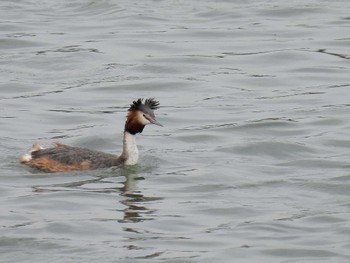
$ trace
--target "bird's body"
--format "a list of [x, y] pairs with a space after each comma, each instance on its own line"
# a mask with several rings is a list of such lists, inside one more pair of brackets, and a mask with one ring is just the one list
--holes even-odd
[[161, 126], [159, 122], [156, 121], [153, 111], [158, 108], [159, 102], [153, 99], [146, 99], [144, 104], [142, 99], [139, 99], [131, 104], [125, 125], [123, 139], [123, 150], [120, 156], [84, 148], [68, 146], [63, 144], [55, 144], [54, 147], [45, 149], [38, 144], [34, 145], [32, 151], [28, 154], [23, 155], [20, 160], [24, 164], [34, 167], [47, 172], [64, 172], [80, 170], [86, 170], [111, 167], [123, 165], [133, 165], [137, 163], [139, 154], [136, 142], [135, 135], [142, 132], [145, 125], [152, 123]]

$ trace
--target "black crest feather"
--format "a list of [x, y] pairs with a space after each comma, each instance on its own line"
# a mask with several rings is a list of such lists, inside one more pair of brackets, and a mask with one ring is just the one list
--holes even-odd
[[133, 101], [132, 105], [131, 103], [130, 106], [130, 107], [128, 111], [130, 111], [143, 110], [145, 107], [151, 109], [151, 110], [155, 110], [159, 108], [159, 101], [155, 100], [155, 98], [150, 98], [146, 99], [144, 103], [143, 102], [144, 99], [143, 98], [139, 98], [138, 100]]
[[130, 109], [129, 107], [128, 111], [134, 111], [139, 110], [142, 104], [142, 100], [144, 100], [140, 98], [137, 100], [132, 102], [134, 103], [130, 104]]
[[149, 98], [145, 100], [145, 106], [149, 107], [150, 109], [155, 110], [159, 108], [159, 101], [155, 100], [155, 98]]

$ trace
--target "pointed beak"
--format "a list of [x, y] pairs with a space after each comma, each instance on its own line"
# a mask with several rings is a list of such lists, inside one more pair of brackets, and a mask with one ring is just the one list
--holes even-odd
[[143, 114], [143, 115], [150, 123], [160, 126], [161, 126], [163, 127], [164, 126], [155, 119], [154, 115], [152, 116], [149, 114]]
[[153, 118], [149, 118], [149, 121], [153, 124], [163, 127], [163, 125], [157, 121], [157, 120]]

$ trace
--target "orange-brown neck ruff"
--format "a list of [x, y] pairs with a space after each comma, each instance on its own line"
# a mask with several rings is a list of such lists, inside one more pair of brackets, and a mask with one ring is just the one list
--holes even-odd
[[145, 126], [139, 119], [139, 114], [141, 114], [137, 111], [129, 111], [125, 125], [125, 131], [129, 132], [130, 134], [134, 135], [138, 133], [142, 133], [143, 130]]

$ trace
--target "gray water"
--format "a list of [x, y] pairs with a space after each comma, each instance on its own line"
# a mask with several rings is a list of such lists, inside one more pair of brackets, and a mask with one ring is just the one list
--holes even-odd
[[[350, 77], [350, 1], [238, 1], [186, 1], [46, 0], [1, 0], [0, 5], [0, 128], [0, 262], [189, 262], [350, 262], [350, 142], [349, 137]], [[141, 159], [138, 166], [59, 174], [43, 173], [19, 164], [17, 159], [37, 142], [47, 146], [54, 142], [86, 147], [116, 154], [120, 152], [123, 126], [128, 105], [138, 97], [157, 97], [162, 106], [155, 114], [164, 127], [148, 126], [138, 138]]]

